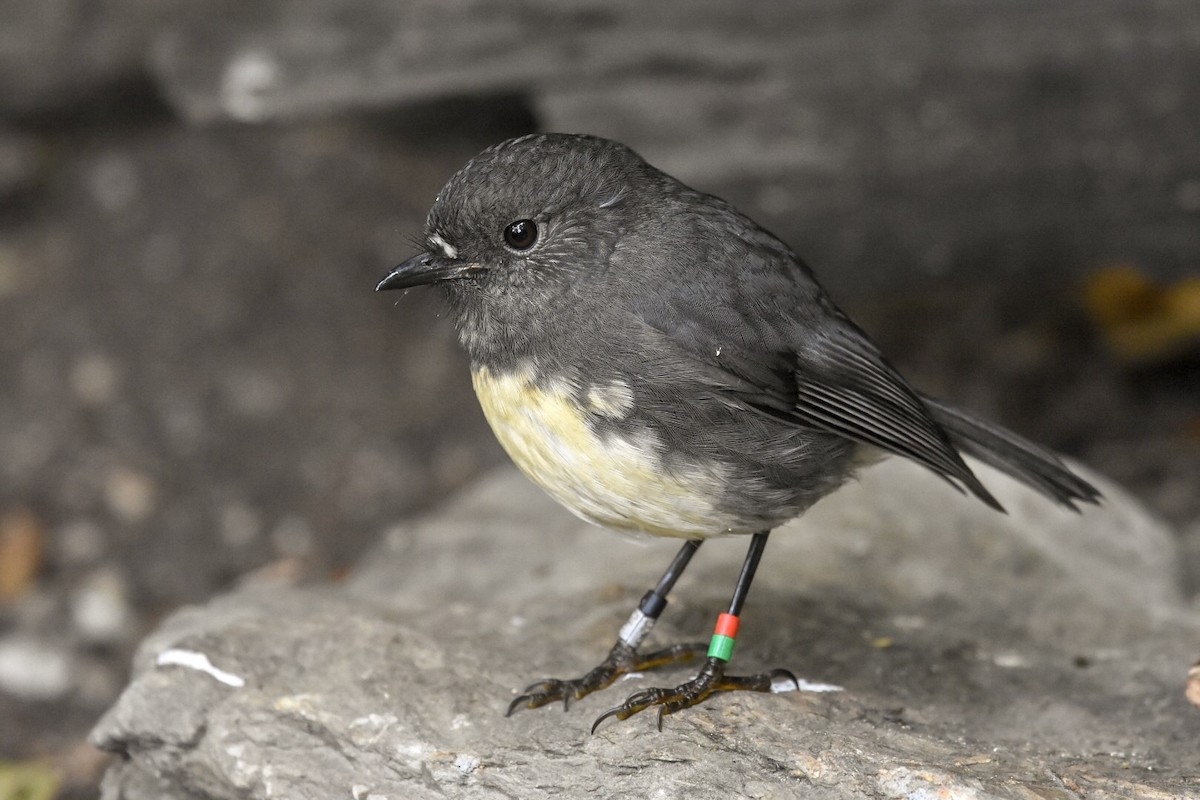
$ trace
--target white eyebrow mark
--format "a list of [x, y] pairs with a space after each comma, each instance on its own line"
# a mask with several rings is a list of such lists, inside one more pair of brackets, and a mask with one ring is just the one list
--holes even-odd
[[442, 238], [438, 233], [434, 233], [429, 236], [429, 241], [431, 245], [441, 250], [444, 255], [448, 258], [456, 258], [458, 254], [458, 249]]

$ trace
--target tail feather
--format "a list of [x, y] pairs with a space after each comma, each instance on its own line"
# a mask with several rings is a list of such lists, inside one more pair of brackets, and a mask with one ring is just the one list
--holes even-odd
[[1101, 493], [1095, 487], [1072, 472], [1054, 453], [1007, 430], [929, 397], [922, 397], [934, 419], [950, 434], [953, 445], [960, 451], [1004, 472], [1059, 503], [1077, 511], [1076, 502], [1098, 503]]

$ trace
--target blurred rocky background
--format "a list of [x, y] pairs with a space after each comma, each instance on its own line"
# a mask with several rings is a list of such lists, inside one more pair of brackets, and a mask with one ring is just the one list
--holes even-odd
[[1081, 459], [1126, 485], [1177, 532], [1182, 590], [1193, 599], [1200, 589], [1200, 10], [1191, 0], [1025, 2], [844, 0], [800, 3], [384, 0], [259, 2], [156, 0], [0, 0], [0, 797], [91, 797], [107, 760], [84, 737], [126, 683], [133, 647], [169, 612], [249, 581], [335, 580], [398, 518], [429, 509], [503, 460], [471, 398], [466, 369], [434, 293], [376, 297], [371, 287], [410, 248], [428, 206], [444, 179], [484, 145], [534, 129], [588, 132], [618, 138], [690, 184], [728, 198], [790, 242], [913, 381]]

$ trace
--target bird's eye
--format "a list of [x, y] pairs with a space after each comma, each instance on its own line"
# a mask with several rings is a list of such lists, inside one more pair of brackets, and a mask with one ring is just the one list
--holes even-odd
[[527, 219], [522, 219], [509, 224], [504, 230], [504, 241], [511, 248], [521, 251], [531, 248], [536, 242], [538, 238], [538, 228], [534, 221]]

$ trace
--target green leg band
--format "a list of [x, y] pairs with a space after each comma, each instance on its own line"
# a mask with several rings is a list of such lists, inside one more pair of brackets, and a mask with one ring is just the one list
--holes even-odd
[[731, 637], [719, 634], [714, 634], [711, 640], [707, 656], [719, 659], [726, 662], [730, 661], [732, 656], [736, 640]]

